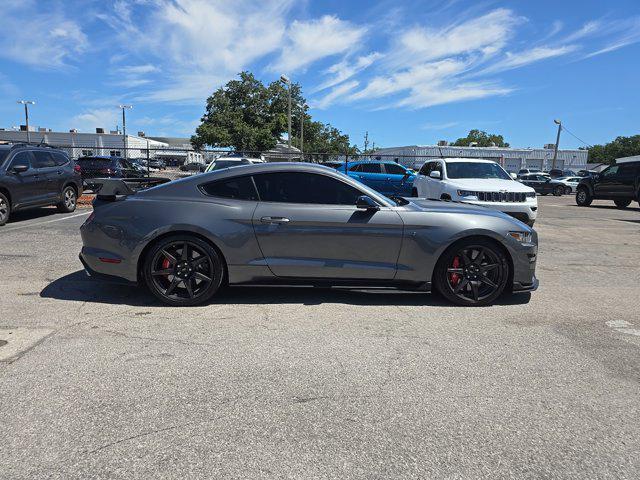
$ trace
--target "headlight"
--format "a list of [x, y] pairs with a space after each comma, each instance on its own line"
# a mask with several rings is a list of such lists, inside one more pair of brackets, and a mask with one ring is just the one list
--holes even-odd
[[461, 197], [475, 197], [477, 196], [477, 192], [464, 190], [457, 190], [457, 195]]
[[527, 244], [531, 243], [532, 239], [532, 237], [531, 232], [519, 232], [515, 231], [513, 232], [509, 232], [508, 235], [514, 238], [523, 244]]
[[536, 196], [536, 192], [534, 191], [532, 192], [527, 192], [526, 195], [527, 198], [535, 198]]

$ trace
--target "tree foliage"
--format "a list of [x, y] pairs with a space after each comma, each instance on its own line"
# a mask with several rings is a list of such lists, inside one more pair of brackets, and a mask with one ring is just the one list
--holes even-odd
[[[275, 81], [266, 86], [249, 72], [241, 72], [238, 80], [232, 80], [217, 90], [207, 99], [206, 110], [191, 141], [195, 148], [201, 148], [207, 145], [214, 147], [231, 147], [238, 151], [264, 151], [273, 148], [288, 130], [287, 114], [288, 110], [288, 88], [279, 81]], [[301, 122], [304, 121], [304, 151], [332, 154], [357, 153], [357, 148], [350, 145], [349, 137], [330, 125], [312, 120], [299, 84], [291, 84], [292, 106], [292, 146], [300, 147], [300, 138]]]
[[640, 135], [636, 135], [628, 137], [620, 136], [614, 140], [604, 145], [594, 145], [588, 148], [588, 158], [590, 163], [601, 163], [610, 164], [614, 163], [616, 158], [638, 155], [640, 155]]
[[469, 146], [472, 142], [476, 142], [477, 146], [484, 147], [496, 146], [501, 147], [509, 147], [509, 143], [506, 143], [502, 135], [490, 134], [484, 131], [481, 131], [477, 129], [469, 130], [468, 136], [462, 138], [458, 138], [453, 144], [455, 146]]

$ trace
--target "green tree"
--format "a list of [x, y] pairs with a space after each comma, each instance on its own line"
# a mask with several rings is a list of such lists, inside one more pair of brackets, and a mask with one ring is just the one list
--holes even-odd
[[636, 135], [628, 137], [620, 136], [608, 143], [603, 145], [594, 145], [588, 148], [588, 158], [590, 163], [601, 163], [610, 164], [614, 163], [616, 158], [638, 155], [640, 155], [640, 135]]
[[[241, 72], [238, 80], [232, 80], [214, 92], [207, 100], [206, 111], [191, 140], [194, 147], [200, 149], [207, 145], [214, 147], [231, 147], [239, 151], [264, 151], [273, 148], [288, 130], [288, 87], [277, 80], [266, 86], [248, 72]], [[304, 151], [328, 154], [357, 154], [357, 148], [350, 145], [349, 136], [328, 124], [313, 121], [311, 116], [307, 113], [308, 109], [299, 84], [291, 84], [292, 108], [292, 145], [299, 148], [301, 123], [304, 122]]]
[[487, 132], [474, 129], [469, 131], [468, 135], [462, 138], [458, 138], [453, 144], [455, 146], [469, 146], [473, 142], [477, 143], [477, 146], [484, 147], [496, 146], [501, 147], [509, 147], [509, 143], [506, 143], [502, 135], [491, 134], [487, 134]]

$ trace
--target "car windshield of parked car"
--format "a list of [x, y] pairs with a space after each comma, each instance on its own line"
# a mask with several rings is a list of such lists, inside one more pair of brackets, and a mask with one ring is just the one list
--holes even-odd
[[251, 163], [247, 160], [219, 160], [215, 162], [214, 162], [213, 166], [211, 170], [212, 171], [218, 170], [235, 166], [245, 165]]
[[446, 162], [448, 178], [453, 179], [473, 178], [476, 179], [500, 179], [511, 180], [511, 178], [497, 163], [458, 162]]

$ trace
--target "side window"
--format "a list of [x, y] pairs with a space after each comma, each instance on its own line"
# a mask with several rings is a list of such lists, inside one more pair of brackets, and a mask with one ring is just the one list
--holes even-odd
[[635, 173], [635, 167], [634, 165], [629, 163], [630, 164], [624, 164], [620, 165], [620, 167], [618, 171], [618, 175], [623, 176], [633, 176]]
[[360, 165], [360, 171], [364, 173], [378, 173], [378, 174], [382, 173], [381, 163], [363, 163], [361, 164]]
[[23, 165], [31, 169], [31, 154], [28, 152], [19, 152], [12, 159], [7, 167], [7, 171], [8, 170], [16, 166]]
[[44, 168], [55, 167], [55, 162], [50, 152], [46, 151], [41, 151], [33, 151], [34, 159], [33, 168]]
[[361, 166], [361, 164], [357, 164], [355, 165], [350, 167], [349, 170], [355, 172], [362, 171]]
[[63, 154], [59, 152], [53, 152], [50, 154], [54, 157], [55, 166], [61, 166], [65, 165], [69, 162], [69, 158], [67, 157]]
[[430, 167], [432, 163], [433, 162], [426, 162], [420, 169], [419, 174], [424, 176], [428, 176], [430, 172]]
[[603, 171], [602, 175], [605, 177], [610, 177], [614, 176], [618, 174], [619, 167], [618, 165], [614, 165], [610, 167]]
[[215, 181], [201, 186], [202, 191], [208, 195], [225, 198], [240, 200], [250, 200], [257, 201], [258, 197], [251, 177], [246, 176], [244, 177], [237, 177]]
[[404, 175], [405, 173], [406, 172], [404, 168], [399, 165], [395, 164], [384, 164], [385, 169], [388, 174], [399, 175]]
[[285, 173], [270, 173], [255, 175], [254, 178], [261, 201], [309, 204], [355, 205], [358, 197], [362, 195], [361, 191], [343, 182], [324, 175], [298, 172], [287, 172]]
[[440, 172], [441, 176], [442, 179], [443, 175], [443, 168], [441, 162], [434, 162], [434, 165], [432, 169], [433, 171], [437, 171]]

